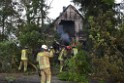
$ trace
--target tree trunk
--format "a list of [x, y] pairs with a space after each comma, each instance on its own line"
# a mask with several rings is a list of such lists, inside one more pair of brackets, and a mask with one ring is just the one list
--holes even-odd
[[2, 23], [3, 25], [2, 24], [2, 28], [1, 41], [5, 40], [4, 39], [4, 35], [5, 29], [4, 31], [5, 24], [4, 20], [5, 22], [5, 15], [3, 15]]

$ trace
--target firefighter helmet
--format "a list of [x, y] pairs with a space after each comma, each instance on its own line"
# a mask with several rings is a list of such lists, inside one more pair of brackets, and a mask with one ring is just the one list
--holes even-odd
[[42, 45], [41, 48], [44, 49], [48, 49], [47, 45]]

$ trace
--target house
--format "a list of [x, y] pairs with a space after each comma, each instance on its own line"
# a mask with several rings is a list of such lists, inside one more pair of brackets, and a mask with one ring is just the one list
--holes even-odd
[[75, 39], [77, 41], [82, 40], [80, 39], [86, 40], [86, 38], [82, 38], [83, 36], [83, 28], [84, 24], [83, 24], [84, 22], [84, 18], [83, 17], [74, 6], [70, 5], [69, 6], [65, 8], [64, 6], [63, 9], [63, 10], [59, 17], [54, 21], [54, 30], [58, 32], [57, 33], [61, 36], [62, 40], [63, 38], [67, 40], [67, 41], [71, 41], [68, 39], [66, 38]]

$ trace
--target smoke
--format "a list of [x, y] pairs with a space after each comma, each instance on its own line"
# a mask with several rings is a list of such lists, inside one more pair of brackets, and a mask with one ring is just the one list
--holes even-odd
[[63, 26], [64, 25], [59, 25], [57, 29], [57, 33], [60, 35], [60, 39], [61, 41], [70, 43], [70, 38], [68, 33], [64, 31]]
[[65, 33], [61, 34], [61, 39], [60, 37], [61, 40], [69, 43], [70, 42], [70, 38], [68, 34], [69, 33]]
[[57, 29], [57, 33], [60, 35], [64, 33], [63, 26], [64, 25], [59, 25]]

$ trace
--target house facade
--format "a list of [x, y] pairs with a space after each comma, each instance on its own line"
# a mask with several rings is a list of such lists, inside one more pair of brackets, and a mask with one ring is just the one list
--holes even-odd
[[[66, 39], [64, 40], [71, 41], [72, 39], [76, 39], [74, 40], [79, 41], [83, 34], [83, 29], [84, 23], [83, 25], [84, 21], [84, 20], [82, 16], [74, 6], [70, 5], [69, 6], [65, 8], [66, 7], [63, 7], [63, 11], [60, 15], [54, 22], [54, 30], [58, 32], [57, 33], [61, 36], [61, 39]], [[71, 39], [68, 39], [69, 38]]]

